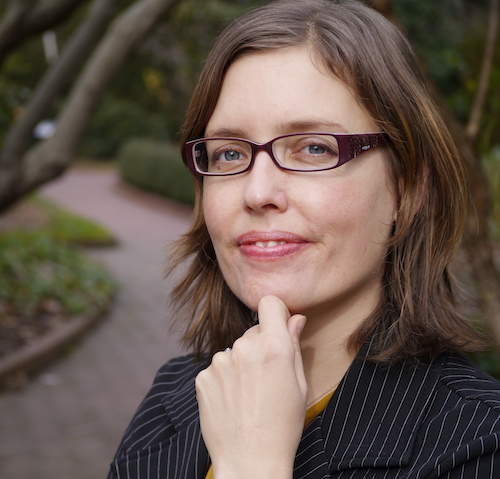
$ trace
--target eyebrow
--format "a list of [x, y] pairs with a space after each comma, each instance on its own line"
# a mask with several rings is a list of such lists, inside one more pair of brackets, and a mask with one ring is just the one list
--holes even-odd
[[339, 123], [334, 122], [330, 122], [322, 120], [298, 120], [279, 124], [279, 131], [283, 131], [284, 133], [303, 132], [309, 132], [307, 131], [315, 132], [322, 131], [336, 133], [347, 133], [347, 129]]
[[205, 133], [205, 137], [228, 137], [241, 138], [245, 138], [245, 134], [242, 130], [238, 129], [224, 128], [218, 128], [220, 129], [206, 131]]
[[[326, 122], [323, 120], [296, 120], [298, 121], [283, 122], [278, 125], [277, 130], [281, 134], [308, 132], [343, 133], [348, 133], [345, 127], [338, 123], [332, 122]], [[213, 130], [208, 130], [205, 135], [205, 137], [223, 137], [248, 138], [247, 134], [244, 130], [237, 128], [224, 128], [226, 127]]]

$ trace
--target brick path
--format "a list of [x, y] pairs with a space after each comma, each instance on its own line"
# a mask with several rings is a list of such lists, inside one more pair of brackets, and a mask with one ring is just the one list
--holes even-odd
[[188, 209], [134, 190], [121, 185], [113, 171], [84, 169], [79, 167], [43, 189], [45, 195], [72, 210], [104, 223], [119, 239], [119, 247], [93, 251], [92, 255], [105, 263], [121, 284], [121, 290], [111, 315], [64, 358], [48, 368], [23, 390], [0, 395], [0, 479], [94, 479], [105, 478], [111, 460], [123, 431], [137, 406], [149, 387], [155, 372], [164, 361], [182, 352], [176, 336], [169, 333], [167, 300], [169, 285], [162, 277], [165, 261], [165, 246], [187, 229], [190, 213]]

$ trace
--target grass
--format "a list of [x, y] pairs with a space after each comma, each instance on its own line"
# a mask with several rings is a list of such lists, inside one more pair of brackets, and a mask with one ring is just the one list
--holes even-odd
[[47, 223], [43, 229], [46, 234], [56, 241], [84, 246], [109, 246], [115, 244], [116, 240], [108, 230], [102, 226], [86, 218], [63, 209], [48, 200], [39, 197], [35, 197], [31, 200], [43, 209], [47, 217]]

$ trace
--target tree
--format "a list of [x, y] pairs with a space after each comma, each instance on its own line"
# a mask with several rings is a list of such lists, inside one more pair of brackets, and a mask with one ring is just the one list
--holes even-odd
[[[490, 185], [478, 148], [478, 134], [484, 110], [487, 92], [489, 87], [494, 56], [494, 49], [497, 39], [499, 7], [498, 0], [489, 0], [488, 25], [482, 65], [472, 109], [467, 123], [461, 123], [444, 100], [442, 94], [428, 77], [428, 82], [431, 93], [443, 114], [466, 165], [470, 191], [470, 203], [468, 223], [463, 245], [471, 270], [481, 311], [486, 325], [492, 334], [498, 347], [500, 347], [500, 274], [494, 260], [494, 254], [490, 231], [492, 204]], [[401, 24], [394, 12], [394, 2], [390, 0], [373, 0], [373, 6], [395, 23]]]
[[[58, 62], [51, 67], [38, 85], [22, 115], [7, 133], [0, 157], [0, 211], [6, 208], [35, 188], [62, 173], [73, 161], [77, 145], [94, 110], [106, 87], [131, 52], [135, 50], [153, 28], [179, 0], [142, 0], [134, 2], [112, 20], [120, 5], [119, 0], [94, 0], [83, 22], [67, 44]], [[5, 44], [10, 48], [24, 39], [26, 35], [34, 33], [34, 28], [22, 27], [24, 20], [28, 26], [31, 15], [24, 16], [29, 8], [42, 8], [42, 2], [33, 0], [10, 1], [4, 16], [4, 31], [0, 31], [0, 38], [7, 38]], [[43, 141], [33, 144], [32, 137], [35, 125], [43, 119], [74, 74], [80, 64], [85, 63], [92, 51], [93, 53], [72, 89], [56, 120], [57, 127], [53, 136]], [[68, 6], [76, 3], [71, 0], [53, 0], [50, 5]], [[15, 37], [13, 23], [21, 34]]]

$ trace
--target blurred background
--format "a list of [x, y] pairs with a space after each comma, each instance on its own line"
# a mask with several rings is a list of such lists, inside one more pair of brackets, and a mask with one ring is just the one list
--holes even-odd
[[[104, 477], [123, 431], [162, 363], [184, 352], [179, 342], [180, 332], [169, 328], [168, 292], [172, 282], [163, 278], [168, 258], [168, 245], [188, 229], [193, 199], [191, 180], [180, 159], [178, 144], [185, 110], [202, 64], [215, 37], [231, 20], [265, 0], [0, 0], [0, 477], [14, 479], [67, 477], [77, 479]], [[498, 32], [499, 0], [374, 0], [367, 2], [404, 30], [420, 57], [432, 92], [455, 138], [468, 169], [471, 205], [467, 233], [453, 268], [464, 284], [463, 298], [469, 314], [500, 346], [500, 42]], [[473, 358], [492, 374], [500, 378], [498, 345], [490, 353]]]

